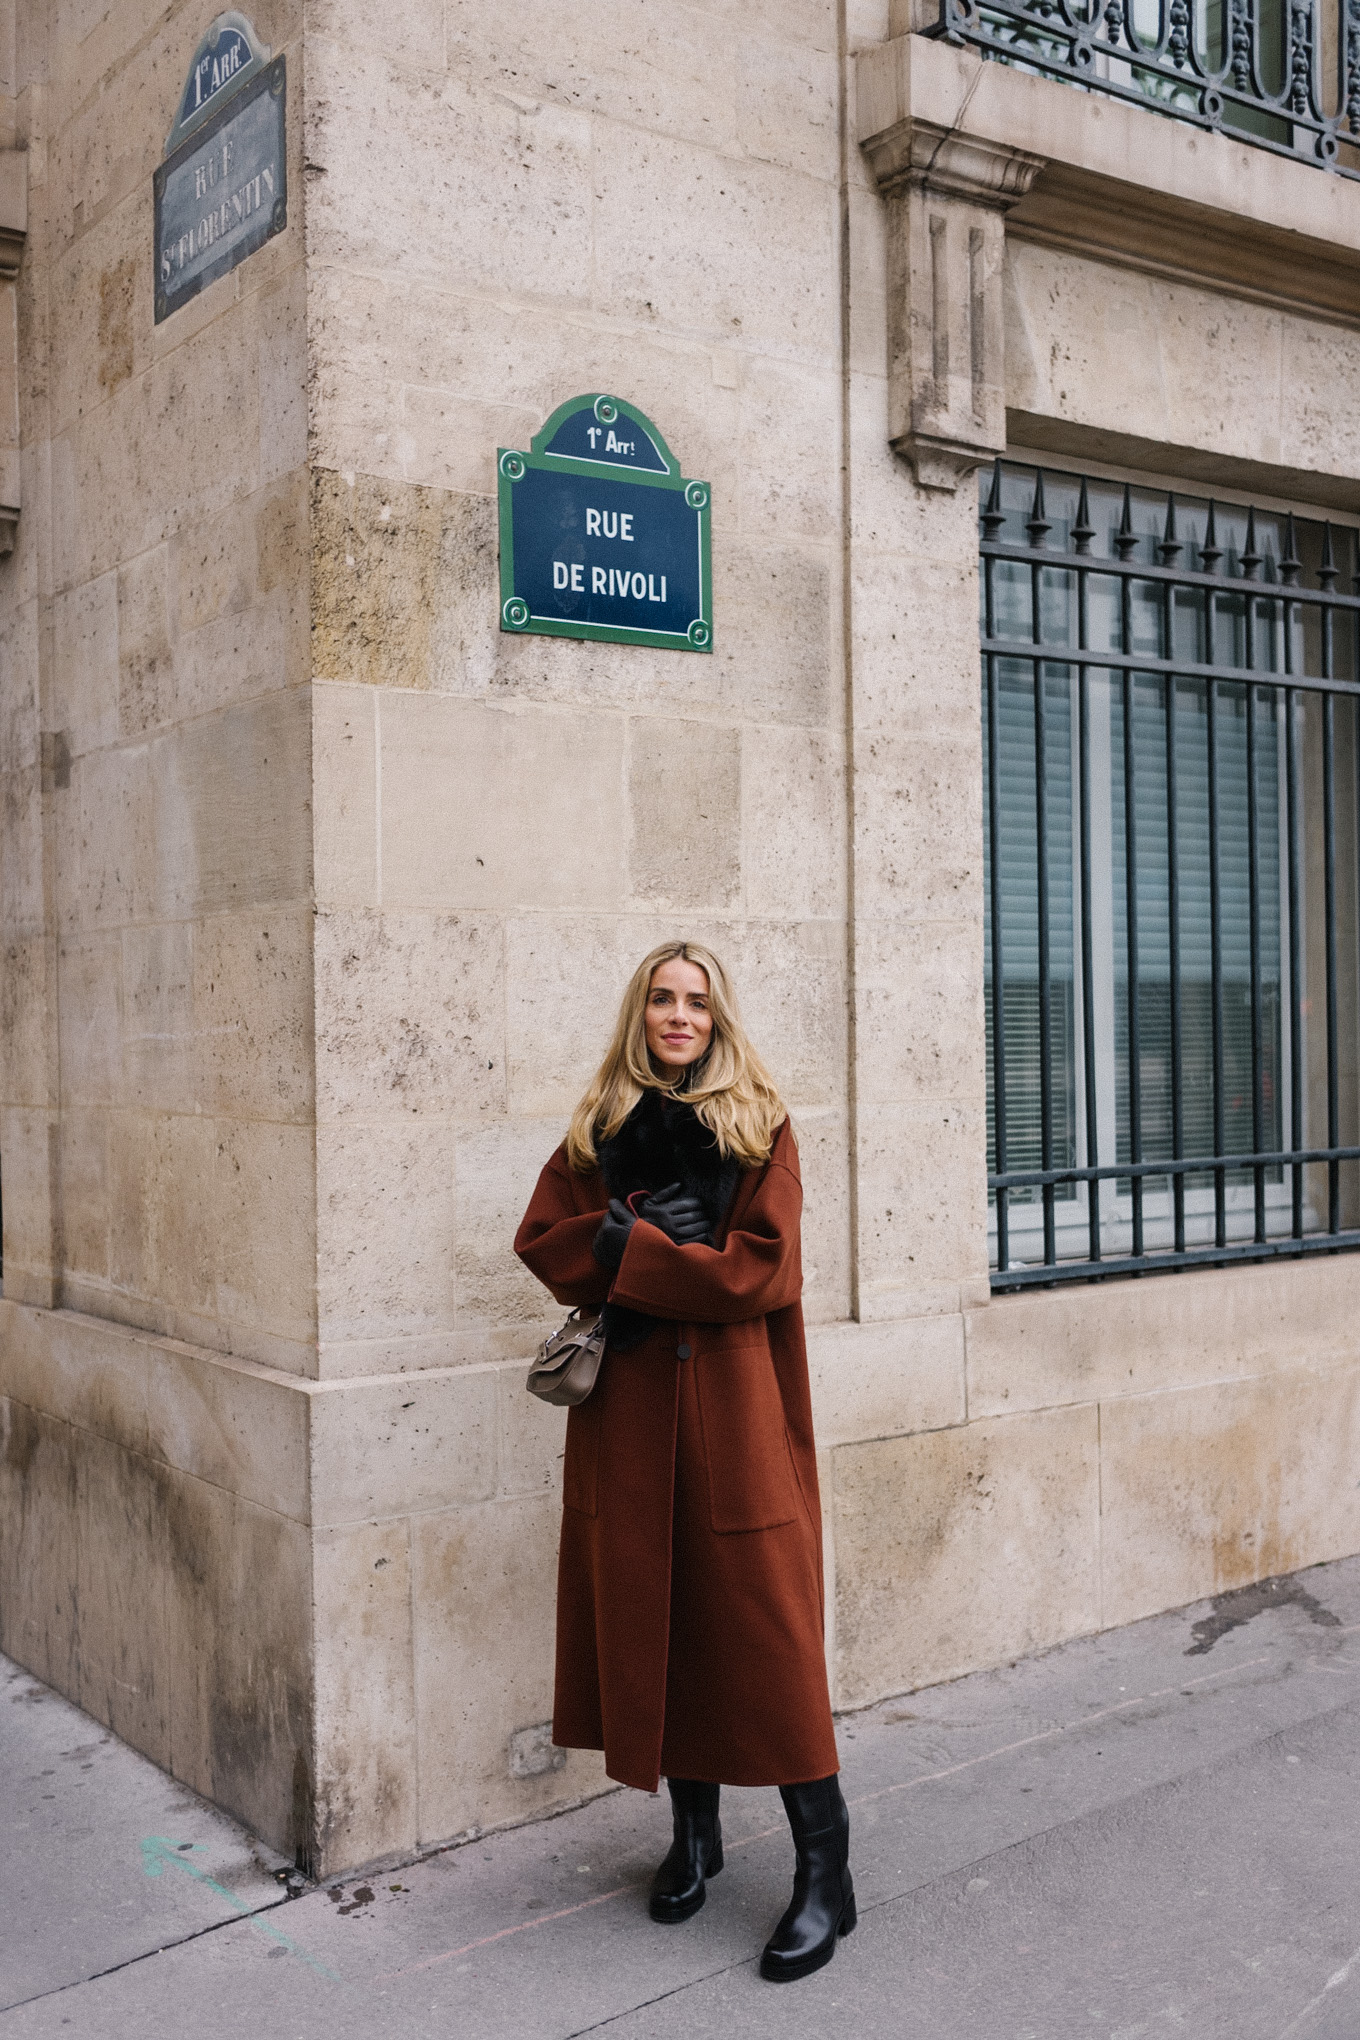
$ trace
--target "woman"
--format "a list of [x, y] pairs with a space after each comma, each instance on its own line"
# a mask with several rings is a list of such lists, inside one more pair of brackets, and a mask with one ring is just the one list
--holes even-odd
[[651, 1793], [666, 1776], [674, 1814], [673, 1841], [651, 1887], [651, 1917], [675, 1924], [697, 1913], [722, 1862], [719, 1785], [779, 1786], [797, 1850], [794, 1895], [761, 1958], [765, 1978], [792, 1981], [822, 1967], [857, 1921], [824, 1660], [820, 1512], [801, 1306], [800, 1183], [796, 1142], [774, 1085], [744, 1034], [722, 964], [701, 944], [670, 942], [651, 952], [629, 982], [609, 1051], [539, 1181], [514, 1247], [559, 1303], [605, 1311], [606, 1353], [593, 1394], [568, 1414], [559, 1574], [554, 1742], [604, 1750], [610, 1776]]

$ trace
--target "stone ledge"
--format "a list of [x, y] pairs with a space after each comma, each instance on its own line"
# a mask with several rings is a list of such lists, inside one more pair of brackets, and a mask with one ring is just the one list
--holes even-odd
[[1360, 187], [1332, 173], [1063, 81], [1036, 77], [940, 41], [908, 34], [861, 51], [856, 62], [859, 139], [881, 184], [900, 174], [910, 159], [912, 130], [920, 124], [967, 144], [1029, 152], [1044, 165], [1007, 215], [1007, 233], [1102, 258], [1328, 315], [1347, 324], [1360, 324]]
[[1305, 1365], [1345, 1365], [1360, 1357], [1360, 1334], [1354, 1327], [1354, 1293], [1359, 1265], [1351, 1255], [1243, 1267], [1209, 1268], [1142, 1280], [1060, 1286], [1048, 1291], [994, 1298], [986, 1310], [964, 1313], [969, 1415], [973, 1418], [1170, 1392], [1280, 1373]]

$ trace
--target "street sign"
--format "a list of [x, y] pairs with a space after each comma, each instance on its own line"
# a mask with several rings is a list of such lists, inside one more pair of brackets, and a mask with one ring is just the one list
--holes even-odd
[[154, 172], [155, 323], [160, 323], [212, 281], [233, 269], [287, 225], [285, 110], [286, 66], [282, 55], [271, 61], [243, 15], [220, 15], [194, 55], [165, 160]]
[[600, 394], [579, 396], [557, 408], [526, 452], [498, 450], [502, 630], [518, 634], [542, 634], [700, 652], [712, 651], [709, 485], [685, 478], [658, 431], [639, 409], [619, 398]]

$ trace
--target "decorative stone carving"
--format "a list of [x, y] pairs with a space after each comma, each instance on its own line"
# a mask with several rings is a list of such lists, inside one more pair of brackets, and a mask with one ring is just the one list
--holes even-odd
[[861, 141], [889, 210], [888, 273], [890, 436], [893, 446], [912, 461], [920, 485], [953, 490], [962, 478], [1003, 450], [1006, 444], [1003, 297], [1004, 212], [1026, 194], [1044, 158], [911, 115], [909, 96], [909, 54], [889, 43], [860, 56]]

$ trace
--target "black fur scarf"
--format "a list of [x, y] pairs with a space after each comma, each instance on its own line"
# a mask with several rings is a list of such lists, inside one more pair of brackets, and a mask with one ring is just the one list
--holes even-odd
[[[716, 1139], [685, 1101], [648, 1089], [613, 1138], [597, 1142], [599, 1161], [609, 1195], [624, 1201], [637, 1191], [659, 1192], [677, 1182], [699, 1200], [709, 1224], [708, 1244], [714, 1244], [736, 1189], [741, 1167], [734, 1157], [722, 1157]], [[605, 1305], [607, 1342], [622, 1350], [642, 1342], [659, 1320], [617, 1304]]]

